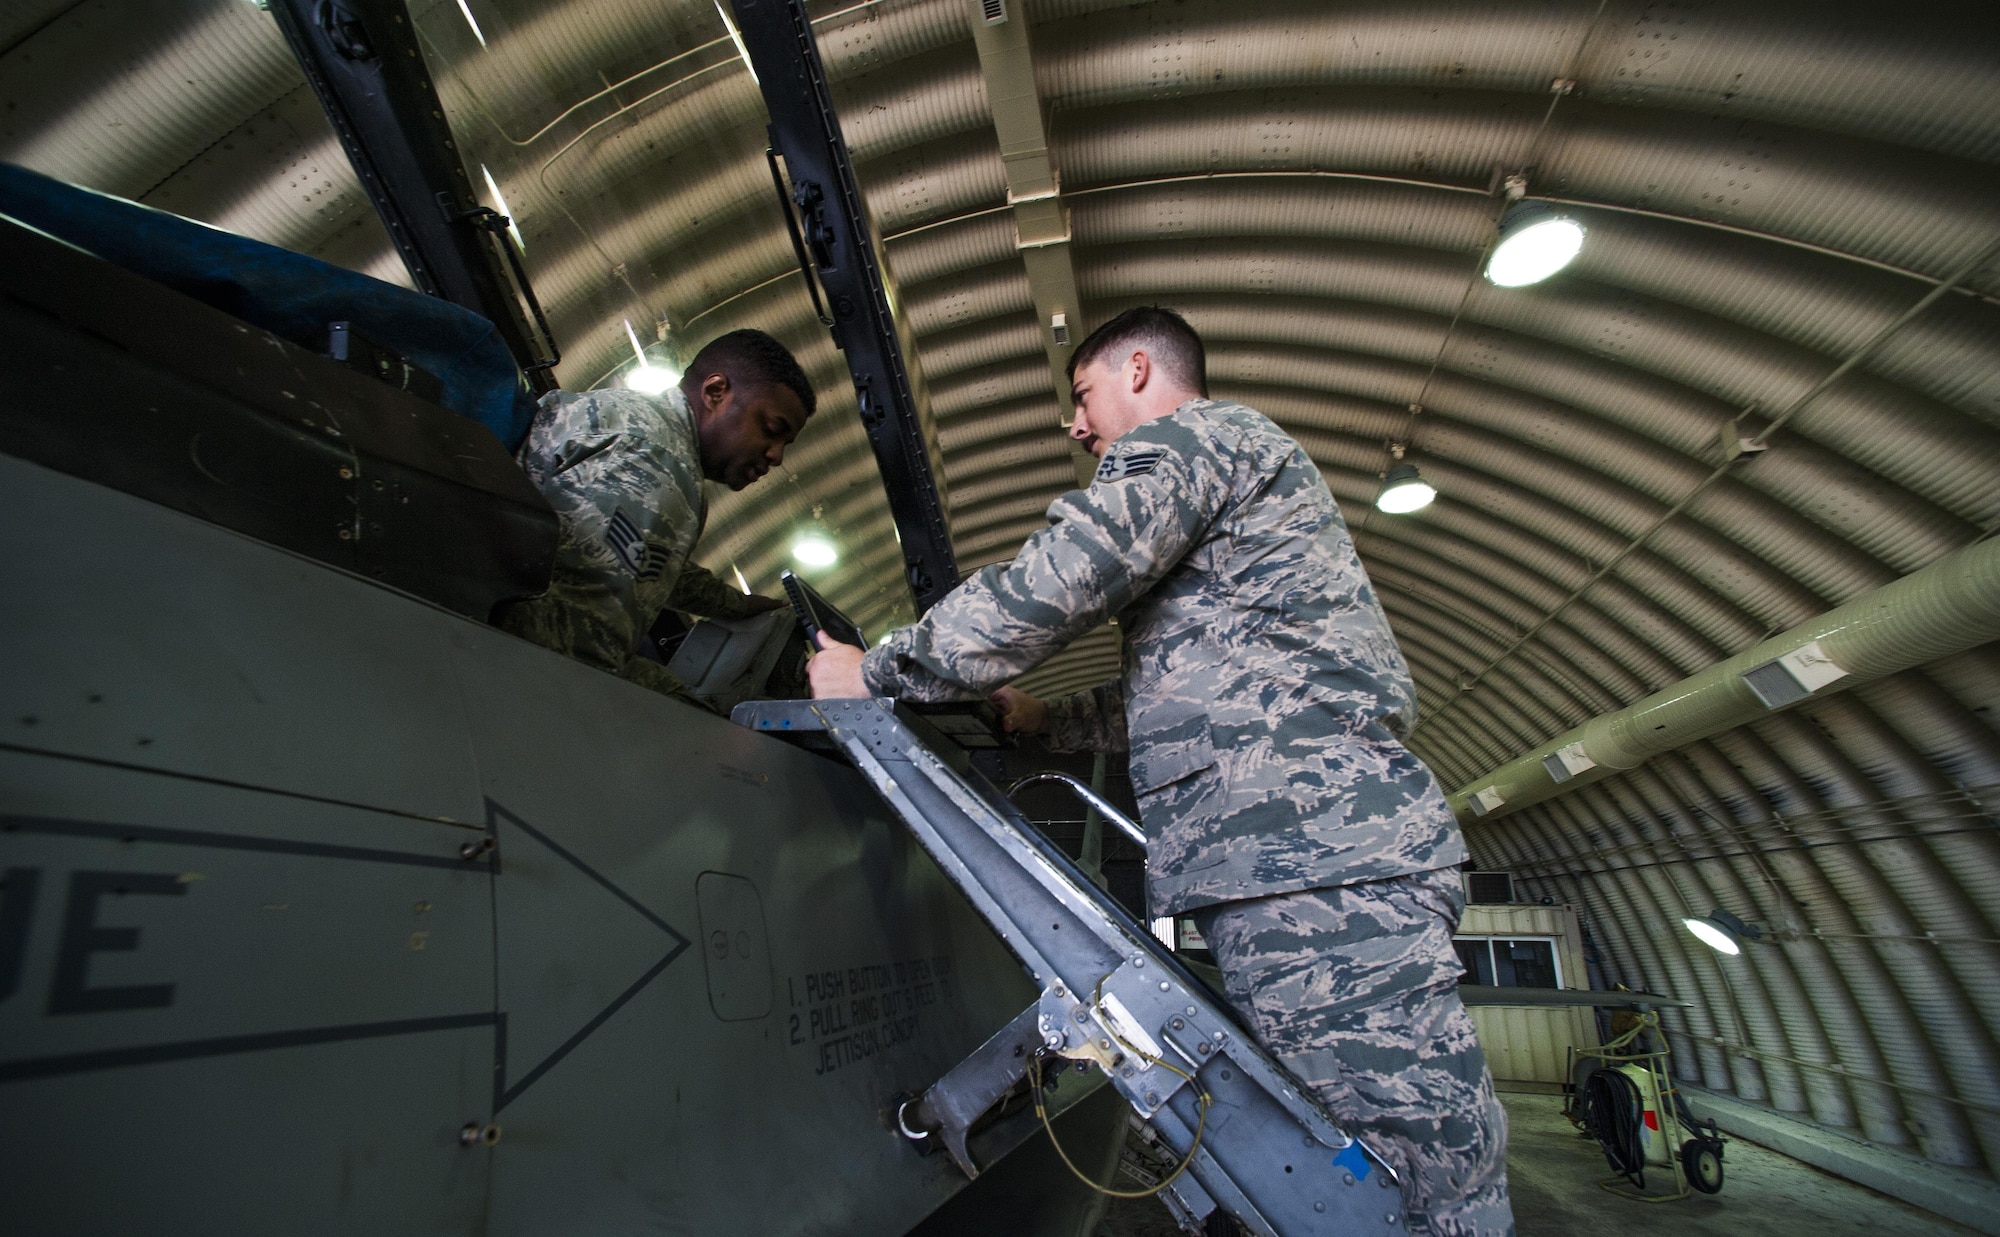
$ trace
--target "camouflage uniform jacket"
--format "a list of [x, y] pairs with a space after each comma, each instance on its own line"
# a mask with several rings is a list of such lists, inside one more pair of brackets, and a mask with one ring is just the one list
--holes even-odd
[[742, 595], [690, 560], [707, 515], [699, 446], [692, 414], [682, 391], [673, 387], [657, 398], [628, 390], [556, 391], [546, 396], [517, 458], [559, 516], [559, 539], [551, 588], [540, 597], [504, 606], [495, 617], [500, 627], [657, 690], [691, 699], [676, 676], [636, 651], [662, 609], [670, 608], [713, 617], [740, 617], [749, 613]]
[[1226, 901], [1375, 880], [1459, 864], [1468, 852], [1434, 777], [1396, 737], [1414, 720], [1416, 700], [1409, 673], [1328, 488], [1303, 449], [1267, 418], [1240, 404], [1198, 399], [1123, 436], [1108, 449], [1089, 490], [1065, 494], [1048, 509], [1052, 526], [1031, 536], [1011, 563], [991, 565], [864, 659], [870, 690], [917, 700], [961, 699], [986, 692], [1030, 669], [1109, 616], [1120, 616], [1126, 660], [1120, 684], [1052, 702], [1053, 737], [1059, 746], [1116, 746], [1129, 733], [1132, 781], [1150, 839], [1148, 863], [1153, 914], [1165, 915]]

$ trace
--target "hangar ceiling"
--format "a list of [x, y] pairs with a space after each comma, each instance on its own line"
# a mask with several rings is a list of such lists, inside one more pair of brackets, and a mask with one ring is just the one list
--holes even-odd
[[[1554, 736], [1989, 536], [2000, 523], [2000, 46], [1988, 5], [1585, 0], [1539, 3], [1004, 1], [1031, 35], [1033, 82], [1068, 223], [1078, 333], [1133, 303], [1179, 307], [1208, 338], [1215, 393], [1261, 408], [1307, 445], [1342, 505], [1417, 678], [1425, 716], [1411, 743], [1452, 788]], [[1598, 978], [1688, 995], [1683, 1075], [1946, 1164], [1987, 1174], [2000, 1162], [1999, 655], [1989, 645], [1721, 734], [1589, 787], [1468, 830], [1481, 865], [1516, 870], [1531, 893], [1578, 903], [1596, 936]], [[822, 587], [875, 631], [908, 617], [893, 533], [840, 359], [813, 318], [763, 163], [763, 105], [712, 0], [417, 0], [410, 6], [471, 169], [483, 165], [516, 223], [574, 389], [618, 381], [638, 342], [669, 358], [739, 325], [771, 329], [797, 351], [822, 393], [822, 412], [772, 480], [713, 500], [702, 560], [770, 592], [799, 526], [821, 524], [843, 550]], [[871, 0], [812, 6], [852, 152], [901, 294], [942, 438], [954, 542], [965, 570], [1008, 558], [1076, 475], [1045, 345], [1048, 286], [1031, 284], [990, 98], [1010, 98], [974, 41], [980, 0]], [[0, 12], [0, 157], [395, 280], [399, 264], [269, 16], [244, 0], [19, 0]], [[1510, 172], [1589, 228], [1579, 261], [1545, 285], [1501, 290], [1478, 278]], [[1778, 939], [1724, 965], [1672, 925], [1718, 904], [1764, 923]], [[1422, 513], [1389, 517], [1370, 506], [1397, 446], [1441, 492]], [[1104, 631], [1035, 677], [1042, 691], [1082, 686], [1116, 671], [1116, 633]], [[1768, 450], [1729, 459], [1729, 436], [1768, 440]]]

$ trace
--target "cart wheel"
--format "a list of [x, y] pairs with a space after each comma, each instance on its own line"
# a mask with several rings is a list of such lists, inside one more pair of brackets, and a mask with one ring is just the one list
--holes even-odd
[[1713, 1141], [1698, 1138], [1688, 1140], [1681, 1148], [1680, 1157], [1687, 1181], [1692, 1188], [1705, 1194], [1717, 1194], [1724, 1183], [1724, 1172], [1719, 1148]]

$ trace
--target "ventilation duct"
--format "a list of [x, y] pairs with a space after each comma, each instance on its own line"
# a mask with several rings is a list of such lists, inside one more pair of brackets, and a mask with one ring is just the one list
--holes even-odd
[[1988, 540], [1954, 552], [1923, 569], [1761, 643], [1624, 709], [1601, 715], [1457, 789], [1449, 799], [1461, 820], [1490, 818], [1540, 801], [1812, 697], [1934, 661], [2000, 637], [2000, 540]]

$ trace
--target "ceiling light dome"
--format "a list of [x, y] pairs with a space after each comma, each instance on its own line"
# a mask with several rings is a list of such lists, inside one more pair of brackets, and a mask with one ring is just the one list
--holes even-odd
[[1377, 508], [1389, 514], [1404, 514], [1419, 510], [1429, 505], [1436, 497], [1436, 489], [1421, 478], [1418, 468], [1414, 464], [1398, 463], [1385, 476], [1383, 487], [1376, 501]]
[[791, 547], [792, 557], [806, 567], [821, 568], [831, 566], [838, 561], [838, 550], [829, 536], [822, 530], [810, 529], [801, 532], [794, 540]]
[[650, 396], [658, 396], [678, 381], [679, 375], [663, 367], [648, 364], [636, 365], [626, 373], [623, 380], [626, 387]]
[[1684, 926], [1703, 943], [1726, 955], [1738, 955], [1741, 951], [1741, 945], [1744, 940], [1759, 940], [1762, 936], [1761, 929], [1744, 921], [1736, 915], [1718, 908], [1705, 918], [1687, 918], [1683, 920]]
[[1523, 203], [1509, 207], [1500, 219], [1499, 238], [1486, 263], [1485, 277], [1498, 287], [1519, 287], [1541, 282], [1565, 268], [1579, 253], [1586, 234], [1582, 225], [1542, 203]]

